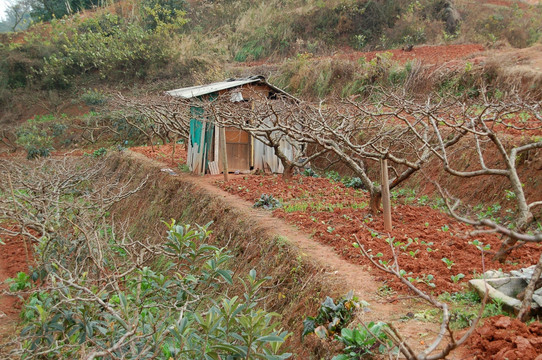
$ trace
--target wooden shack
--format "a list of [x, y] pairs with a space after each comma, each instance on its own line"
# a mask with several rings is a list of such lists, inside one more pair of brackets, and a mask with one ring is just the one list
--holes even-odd
[[[190, 132], [187, 149], [187, 164], [192, 172], [198, 174], [222, 172], [222, 164], [220, 151], [221, 147], [219, 133], [210, 114], [205, 114], [205, 109], [196, 102], [190, 108]], [[274, 173], [282, 173], [284, 169], [281, 162], [274, 154], [274, 149], [267, 146], [244, 131], [233, 127], [225, 129], [226, 152], [229, 172], [246, 173], [256, 169], [267, 170]], [[231, 93], [231, 102], [258, 101], [259, 95], [270, 99], [278, 94], [285, 95], [293, 101], [298, 101], [294, 97], [267, 82], [263, 76], [253, 76], [248, 78], [236, 79], [231, 79], [221, 82], [173, 90], [166, 92], [172, 96], [190, 99], [194, 98], [203, 101], [212, 101], [225, 92]], [[280, 149], [292, 159], [301, 156], [299, 148], [290, 142], [284, 141]]]

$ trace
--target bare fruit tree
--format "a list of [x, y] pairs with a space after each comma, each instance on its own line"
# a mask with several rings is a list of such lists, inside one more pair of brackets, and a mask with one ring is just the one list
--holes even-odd
[[[425, 145], [426, 141], [436, 144], [437, 140], [430, 129], [417, 134], [397, 121], [397, 116], [405, 113], [404, 107], [391, 109], [380, 105], [376, 107], [373, 99], [335, 99], [317, 104], [303, 102], [297, 103], [263, 98], [240, 105], [230, 101], [231, 96], [221, 96], [216, 100], [207, 104], [221, 125], [235, 127], [247, 131], [253, 136], [275, 149], [275, 153], [283, 162], [286, 169], [290, 169], [295, 166], [303, 166], [307, 161], [324, 155], [333, 154], [359, 177], [370, 195], [370, 207], [373, 214], [379, 211], [382, 190], [379, 184], [379, 172], [373, 169], [380, 160], [388, 159], [393, 176], [390, 182], [390, 188], [397, 187], [423, 166], [434, 153]], [[316, 150], [306, 156], [300, 161], [289, 159], [280, 152], [280, 142], [286, 139], [305, 148], [312, 146]], [[450, 103], [442, 101], [432, 107], [432, 116], [443, 116]], [[464, 134], [457, 134], [444, 142], [444, 147], [453, 146]], [[380, 102], [384, 105], [389, 98], [381, 98]]]
[[[164, 143], [171, 133], [177, 138], [187, 141], [190, 133], [190, 109], [191, 101], [183, 98], [177, 98], [167, 95], [142, 96], [135, 98], [126, 97], [119, 93], [113, 100], [113, 104], [123, 115], [127, 122], [146, 135], [152, 147], [154, 135], [160, 137]], [[135, 117], [139, 117], [143, 120], [140, 125], [131, 120]]]
[[212, 119], [219, 127], [233, 127], [247, 132], [254, 138], [273, 149], [275, 154], [281, 161], [284, 168], [283, 177], [287, 182], [293, 174], [294, 168], [300, 168], [308, 166], [313, 159], [323, 156], [330, 151], [322, 148], [309, 154], [306, 153], [306, 147], [314, 143], [311, 138], [305, 136], [301, 127], [317, 114], [316, 109], [309, 104], [295, 101], [290, 97], [278, 94], [271, 98], [262, 97], [255, 93], [254, 100], [244, 103], [230, 101], [231, 97], [227, 94], [205, 104], [212, 115]]
[[[145, 181], [139, 184], [123, 183], [110, 178], [105, 174], [106, 162], [102, 159], [87, 158], [82, 160], [66, 156], [61, 159], [47, 159], [38, 163], [7, 161], [0, 162], [0, 167], [5, 175], [5, 180], [0, 185], [0, 191], [3, 195], [0, 201], [0, 235], [21, 235], [35, 244], [39, 243], [43, 248], [42, 256], [53, 257], [58, 248], [52, 245], [67, 246], [73, 249], [75, 257], [80, 255], [82, 259], [88, 259], [89, 254], [100, 254], [102, 246], [93, 240], [95, 236], [86, 236], [95, 233], [101, 227], [105, 215], [112, 205], [138, 191], [144, 186]], [[73, 239], [73, 230], [86, 235], [79, 238], [80, 242]], [[79, 201], [72, 201], [75, 197]]]
[[[523, 175], [518, 164], [521, 158], [536, 156], [542, 148], [542, 140], [539, 135], [542, 128], [541, 105], [539, 101], [530, 101], [512, 93], [501, 99], [491, 99], [483, 91], [475, 106], [467, 107], [462, 104], [457, 108], [452, 108], [447, 117], [434, 117], [430, 103], [424, 104], [406, 101], [403, 97], [393, 96], [395, 107], [403, 106], [408, 109], [408, 115], [396, 114], [397, 118], [403, 122], [434, 155], [445, 173], [458, 179], [478, 177], [505, 182], [508, 188], [509, 199], [514, 201], [513, 221], [506, 225], [486, 217], [473, 216], [474, 210], [459, 200], [461, 194], [453, 193], [436, 183], [437, 189], [446, 202], [450, 214], [458, 220], [489, 232], [497, 233], [503, 236], [502, 245], [492, 259], [503, 262], [511, 250], [528, 242], [542, 242], [542, 232], [532, 228], [535, 218], [533, 211], [542, 204], [541, 199], [527, 199]], [[524, 320], [531, 300], [533, 291], [542, 270], [542, 256], [536, 267], [535, 273], [527, 291], [519, 317]], [[421, 132], [430, 129], [436, 142], [427, 142]], [[452, 147], [445, 146], [448, 138], [460, 135], [461, 139]], [[466, 163], [457, 160], [465, 153], [472, 154], [472, 160]], [[468, 193], [468, 189], [463, 190]]]

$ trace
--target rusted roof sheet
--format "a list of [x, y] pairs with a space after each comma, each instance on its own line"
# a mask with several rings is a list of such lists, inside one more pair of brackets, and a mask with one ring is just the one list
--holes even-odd
[[177, 97], [187, 98], [187, 99], [209, 94], [220, 91], [234, 88], [253, 83], [262, 83], [268, 86], [277, 92], [288, 96], [297, 101], [300, 101], [286, 92], [268, 83], [267, 82], [264, 76], [259, 75], [245, 78], [235, 79], [229, 79], [225, 81], [183, 88], [167, 91], [166, 93], [172, 96]]

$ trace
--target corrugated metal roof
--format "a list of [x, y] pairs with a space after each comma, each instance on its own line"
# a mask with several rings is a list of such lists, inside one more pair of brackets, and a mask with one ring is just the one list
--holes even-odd
[[167, 91], [166, 93], [172, 96], [176, 97], [191, 98], [212, 93], [219, 91], [237, 87], [251, 83], [258, 82], [262, 82], [266, 83], [264, 76], [251, 76], [253, 77], [238, 79], [229, 79], [225, 81], [202, 85], [183, 88]]
[[195, 86], [167, 91], [166, 93], [175, 97], [192, 98], [213, 93], [219, 91], [234, 88], [252, 83], [260, 82], [268, 86], [277, 92], [288, 96], [297, 102], [301, 102], [298, 99], [284, 91], [268, 83], [264, 76], [258, 75], [245, 78], [235, 79], [229, 79], [225, 81], [202, 85]]

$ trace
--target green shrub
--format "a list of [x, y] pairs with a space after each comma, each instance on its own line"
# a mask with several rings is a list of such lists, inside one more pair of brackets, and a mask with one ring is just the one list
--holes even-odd
[[53, 137], [58, 137], [63, 135], [68, 127], [67, 125], [60, 123], [53, 123], [50, 127], [51, 132]]
[[303, 171], [303, 176], [312, 177], [318, 177], [318, 174], [314, 172], [315, 171], [311, 168], [305, 168]]
[[347, 177], [342, 179], [341, 180], [346, 187], [349, 187], [357, 189], [365, 189], [365, 186], [359, 177], [355, 177], [349, 178], [351, 177]]
[[383, 322], [370, 322], [365, 325], [358, 325], [358, 327], [353, 329], [343, 328], [340, 335], [336, 338], [345, 345], [345, 347], [342, 354], [336, 356], [331, 360], [354, 360], [366, 358], [366, 356], [370, 356], [378, 354], [384, 354], [390, 351], [397, 353], [398, 350], [388, 336], [386, 332], [387, 324]]
[[337, 171], [333, 170], [329, 170], [325, 172], [325, 176], [326, 178], [331, 180], [337, 182], [341, 181], [341, 177], [340, 175]]
[[[278, 315], [259, 308], [260, 293], [267, 278], [259, 278], [253, 269], [241, 280], [244, 287], [244, 296], [228, 296], [218, 289], [231, 286], [233, 272], [226, 268], [231, 256], [229, 252], [206, 243], [210, 233], [207, 226], [178, 225], [174, 221], [168, 225], [167, 242], [159, 250], [160, 256], [146, 266], [135, 268], [128, 262], [114, 270], [125, 272], [111, 288], [98, 288], [93, 283], [91, 269], [75, 278], [70, 267], [61, 267], [53, 260], [46, 275], [56, 286], [47, 290], [36, 290], [27, 301], [23, 310], [24, 327], [21, 333], [25, 354], [45, 353], [56, 358], [71, 358], [81, 351], [97, 351], [108, 348], [111, 356], [126, 358], [135, 358], [143, 354], [150, 354], [161, 359], [200, 359], [239, 358], [288, 359], [292, 354], [283, 353], [280, 348], [289, 334], [279, 329], [276, 320]], [[126, 258], [133, 251], [126, 244], [108, 241], [107, 262], [101, 265], [109, 269], [115, 256]], [[113, 349], [110, 344], [121, 344]], [[67, 297], [72, 301], [61, 301]]]
[[[72, 86], [75, 79], [81, 76], [96, 76], [102, 79], [144, 78], [153, 72], [163, 71], [174, 55], [174, 51], [171, 45], [172, 37], [176, 35], [186, 22], [185, 13], [180, 10], [171, 10], [161, 2], [148, 0], [154, 5], [145, 6], [142, 12], [144, 20], [140, 21], [135, 18], [123, 18], [110, 13], [104, 13], [83, 19], [76, 15], [69, 19], [51, 20], [48, 31], [40, 31], [39, 25], [27, 31], [24, 42], [0, 47], [0, 71], [7, 80], [7, 86], [12, 88], [36, 84], [44, 88], [55, 89], [63, 89]], [[102, 100], [86, 94], [91, 103]]]
[[270, 210], [281, 207], [282, 206], [279, 200], [273, 197], [273, 195], [267, 194], [262, 194], [260, 198], [256, 201], [253, 207], [257, 208], [261, 207], [266, 210]]
[[[96, 71], [100, 78], [111, 77], [115, 78], [122, 77], [144, 77], [147, 70], [152, 66], [164, 65], [169, 57], [168, 49], [163, 38], [146, 31], [141, 27], [135, 24], [124, 23], [120, 18], [110, 14], [103, 15], [108, 21], [104, 27], [100, 27], [98, 31], [75, 31], [69, 35], [65, 33], [58, 40], [59, 51], [46, 58], [40, 75], [45, 83], [51, 87], [67, 87], [71, 85], [71, 79], [82, 74], [88, 74]], [[98, 22], [99, 27], [103, 24]]]
[[24, 291], [31, 288], [32, 285], [30, 276], [23, 272], [18, 272], [16, 277], [7, 279], [6, 282], [11, 285], [9, 285], [10, 292]]
[[157, 30], [161, 33], [169, 28], [174, 29], [183, 26], [186, 22], [185, 16], [186, 14], [185, 10], [187, 6], [186, 0], [143, 0], [141, 4], [145, 28], [151, 30]]
[[237, 53], [234, 58], [235, 61], [242, 62], [249, 60], [255, 60], [259, 59], [264, 52], [264, 47], [256, 41], [251, 41], [244, 45]]
[[80, 98], [85, 104], [89, 106], [98, 105], [102, 105], [106, 103], [107, 102], [107, 98], [105, 94], [101, 91], [96, 89], [87, 89], [80, 97]]
[[322, 304], [316, 317], [308, 317], [303, 323], [303, 327], [302, 338], [309, 334], [315, 333], [320, 338], [325, 338], [331, 334], [336, 333], [349, 323], [355, 311], [360, 305], [360, 303], [351, 290], [348, 294], [337, 300], [337, 305], [332, 298], [327, 297]]
[[34, 123], [20, 127], [16, 132], [17, 140], [17, 144], [23, 146], [27, 153], [27, 160], [35, 159], [41, 157], [46, 157], [50, 155], [50, 151], [53, 150], [52, 143], [52, 138], [48, 135], [46, 131]]
[[102, 148], [96, 150], [92, 153], [92, 157], [97, 158], [105, 156], [105, 155], [107, 152], [107, 150], [106, 149], [102, 147]]

